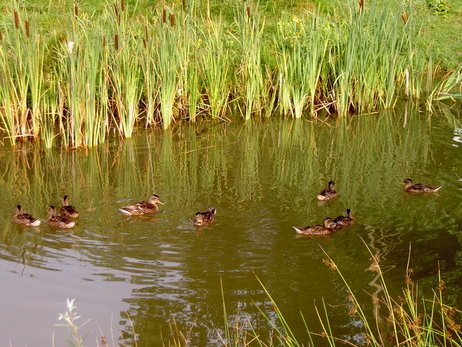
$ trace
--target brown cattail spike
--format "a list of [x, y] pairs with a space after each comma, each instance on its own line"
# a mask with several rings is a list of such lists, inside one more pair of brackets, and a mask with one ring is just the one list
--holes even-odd
[[247, 17], [250, 18], [251, 14], [251, 11], [250, 6], [247, 6], [246, 9], [247, 13]]
[[0, 32], [0, 41], [3, 40], [3, 35], [1, 31]]
[[171, 27], [174, 27], [175, 25], [175, 16], [176, 15], [172, 14], [170, 16], [170, 23]]
[[165, 7], [164, 7], [162, 11], [162, 22], [165, 23], [166, 23], [167, 19], [167, 13]]
[[119, 48], [119, 37], [117, 33], [114, 36], [115, 51], [116, 50], [120, 49]]
[[26, 20], [25, 23], [25, 28], [26, 36], [29, 37], [30, 37], [30, 24], [29, 20]]
[[102, 46], [105, 47], [106, 45], [106, 37], [104, 36], [102, 36]]
[[77, 17], [79, 16], [79, 9], [77, 5], [74, 5], [74, 16]]
[[19, 29], [19, 16], [17, 11], [14, 11], [14, 19], [15, 27], [18, 31]]
[[401, 16], [402, 19], [404, 24], [406, 24], [409, 18], [408, 14], [407, 13], [403, 13]]
[[359, 11], [362, 12], [364, 5], [364, 0], [359, 0], [358, 4], [359, 6]]
[[182, 7], [185, 12], [186, 10], [186, 0], [182, 0]]
[[125, 7], [124, 0], [121, 0], [121, 11], [124, 12], [125, 11]]

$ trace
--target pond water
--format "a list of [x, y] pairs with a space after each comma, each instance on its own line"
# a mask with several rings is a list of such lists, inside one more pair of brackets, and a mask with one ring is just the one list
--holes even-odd
[[[80, 331], [87, 345], [97, 345], [103, 335], [110, 344], [150, 346], [168, 343], [173, 321], [193, 346], [220, 344], [224, 326], [223, 297], [230, 323], [250, 321], [262, 338], [270, 334], [269, 323], [258, 310], [264, 311], [271, 321], [277, 321], [274, 307], [258, 280], [264, 284], [301, 342], [307, 342], [301, 312], [312, 331], [320, 331], [315, 306], [321, 309], [324, 298], [335, 335], [361, 345], [361, 320], [349, 314], [348, 290], [337, 274], [325, 267], [323, 250], [335, 261], [372, 319], [382, 292], [375, 272], [367, 271], [372, 262], [366, 246], [379, 257], [392, 295], [399, 295], [404, 284], [404, 275], [410, 248], [413, 277], [428, 292], [438, 284], [438, 265], [444, 278], [448, 303], [460, 303], [462, 296], [462, 144], [459, 117], [447, 111], [431, 118], [416, 111], [404, 109], [398, 112], [364, 116], [330, 123], [287, 120], [264, 120], [232, 123], [202, 122], [194, 126], [180, 125], [169, 131], [153, 130], [126, 141], [113, 140], [95, 149], [68, 151], [46, 151], [31, 145], [1, 149], [0, 264], [1, 288], [0, 345], [24, 346], [69, 345], [64, 339], [73, 337], [65, 328], [56, 326], [58, 314], [65, 311], [66, 298], [75, 298], [80, 323], [90, 320]], [[350, 207], [358, 223], [329, 237], [313, 239], [297, 237], [291, 226], [321, 223], [324, 218], [342, 215]], [[58, 205], [65, 193], [82, 214], [73, 230], [56, 230], [46, 224], [47, 206]], [[148, 198], [154, 192], [164, 203], [157, 214], [141, 217], [127, 217], [118, 212], [119, 207]], [[409, 177], [418, 182], [444, 186], [438, 194], [420, 196], [405, 193], [400, 182]], [[44, 221], [38, 229], [14, 225], [11, 218], [18, 203], [28, 212]], [[217, 208], [217, 218], [213, 225], [199, 229], [192, 225], [193, 214], [210, 206]], [[315, 196], [333, 178], [341, 195], [331, 202], [319, 204]]]

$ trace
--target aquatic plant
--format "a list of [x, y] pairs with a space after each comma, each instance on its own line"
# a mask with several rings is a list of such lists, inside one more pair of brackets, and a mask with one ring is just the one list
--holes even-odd
[[78, 325], [77, 321], [80, 317], [75, 310], [76, 310], [75, 299], [69, 300], [71, 299], [67, 298], [66, 303], [66, 311], [59, 314], [58, 320], [63, 320], [65, 323], [59, 323], [55, 325], [65, 327], [71, 330], [73, 336], [74, 342], [70, 341], [68, 342], [73, 346], [77, 346], [79, 347], [84, 346], [84, 339], [80, 336], [79, 329], [83, 327], [88, 321], [80, 325]]
[[252, 114], [260, 114], [265, 102], [263, 94], [265, 92], [263, 84], [264, 76], [264, 70], [261, 59], [264, 24], [260, 24], [260, 16], [257, 10], [257, 6], [248, 2], [243, 2], [242, 6], [236, 10], [236, 24], [239, 35], [237, 38], [241, 51], [241, 59], [239, 68], [239, 82], [236, 83], [239, 90], [235, 92], [243, 99], [243, 113], [246, 120], [250, 119]]
[[180, 64], [179, 60], [178, 43], [181, 31], [175, 23], [175, 17], [173, 13], [170, 13], [170, 23], [168, 23], [164, 20], [160, 21], [158, 29], [159, 41], [157, 52], [157, 77], [160, 82], [159, 98], [160, 102], [160, 112], [162, 119], [162, 125], [164, 129], [169, 128], [173, 118], [173, 108], [175, 99], [178, 89], [178, 73]]
[[201, 35], [203, 44], [203, 48], [201, 52], [201, 69], [203, 72], [203, 87], [207, 96], [208, 102], [208, 106], [210, 114], [213, 119], [223, 118], [227, 111], [228, 101], [230, 94], [230, 52], [228, 48], [225, 44], [225, 30], [223, 20], [221, 17], [217, 20], [213, 20], [207, 17], [205, 27], [201, 29]]
[[394, 106], [401, 96], [417, 103], [424, 97], [429, 111], [433, 102], [446, 96], [457, 99], [458, 93], [452, 92], [460, 82], [456, 71], [437, 87], [433, 85], [435, 70], [431, 60], [426, 64], [426, 53], [417, 50], [422, 20], [411, 2], [394, 1], [385, 3], [348, 1], [325, 9], [313, 9], [290, 16], [284, 13], [273, 23], [266, 25], [258, 3], [246, 2], [235, 6], [233, 15], [225, 11], [212, 12], [209, 5], [191, 1], [180, 6], [160, 9], [157, 21], [147, 16], [138, 21], [132, 14], [137, 7], [129, 8], [123, 1], [114, 5], [107, 4], [99, 17], [93, 16], [74, 6], [69, 27], [44, 33], [35, 16], [20, 11], [12, 4], [10, 20], [1, 22], [0, 35], [0, 62], [2, 86], [0, 93], [0, 131], [12, 145], [20, 140], [41, 138], [47, 147], [57, 144], [72, 147], [90, 147], [103, 143], [112, 129], [119, 137], [130, 138], [138, 125], [151, 126], [161, 123], [165, 130], [177, 119], [196, 120], [198, 115], [208, 115], [213, 119], [229, 120], [229, 112], [238, 110], [245, 120], [259, 115], [272, 116], [277, 109], [281, 115], [317, 117], [321, 111], [343, 117], [352, 113], [367, 113]]

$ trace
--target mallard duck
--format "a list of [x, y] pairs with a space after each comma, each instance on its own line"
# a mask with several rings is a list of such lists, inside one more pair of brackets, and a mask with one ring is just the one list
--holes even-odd
[[31, 215], [26, 213], [20, 213], [22, 212], [21, 207], [22, 206], [18, 204], [16, 208], [16, 212], [14, 216], [13, 215], [13, 220], [14, 222], [22, 225], [31, 226], [36, 227], [34, 226], [38, 226], [42, 223], [41, 222], [40, 220], [35, 218]]
[[56, 210], [54, 206], [50, 206], [48, 210], [49, 211], [49, 215], [48, 224], [54, 227], [61, 228], [72, 228], [75, 226], [75, 222], [70, 220], [64, 216], [60, 216], [56, 215]]
[[199, 227], [208, 225], [213, 223], [215, 219], [216, 209], [211, 207], [204, 212], [197, 212], [195, 215], [194, 222], [194, 226]]
[[337, 217], [333, 220], [339, 228], [344, 228], [354, 224], [356, 222], [354, 218], [351, 214], [351, 210], [348, 208], [346, 211], [346, 216], [339, 216]]
[[155, 194], [150, 196], [148, 201], [144, 201], [123, 207], [119, 209], [123, 214], [128, 215], [142, 215], [157, 212], [159, 208], [156, 204], [164, 204], [160, 200], [158, 195]]
[[69, 199], [68, 195], [65, 195], [63, 198], [63, 205], [60, 209], [60, 214], [63, 216], [71, 218], [78, 218], [80, 214], [79, 213], [74, 206], [69, 205]]
[[323, 225], [315, 225], [302, 227], [298, 227], [292, 226], [296, 231], [299, 234], [310, 236], [319, 236], [330, 235], [334, 233], [334, 229], [336, 228], [336, 225], [331, 218], [326, 218], [324, 221]]
[[414, 184], [410, 178], [406, 179], [401, 183], [405, 185], [405, 191], [409, 192], [418, 193], [431, 193], [436, 192], [441, 189], [442, 186], [438, 186], [438, 187], [421, 184], [420, 183]]
[[325, 201], [326, 200], [330, 200], [336, 197], [337, 197], [338, 193], [334, 190], [335, 186], [336, 185], [334, 181], [330, 181], [329, 180], [327, 189], [324, 189], [318, 193], [317, 198], [319, 200]]

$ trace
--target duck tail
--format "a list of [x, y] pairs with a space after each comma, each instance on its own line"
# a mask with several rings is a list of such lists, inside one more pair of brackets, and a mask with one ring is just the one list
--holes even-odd
[[128, 211], [123, 209], [124, 208], [119, 208], [119, 212], [120, 211], [125, 215], [130, 215], [132, 214]]
[[291, 227], [298, 233], [301, 234], [302, 232], [301, 231], [298, 227], [294, 226]]

